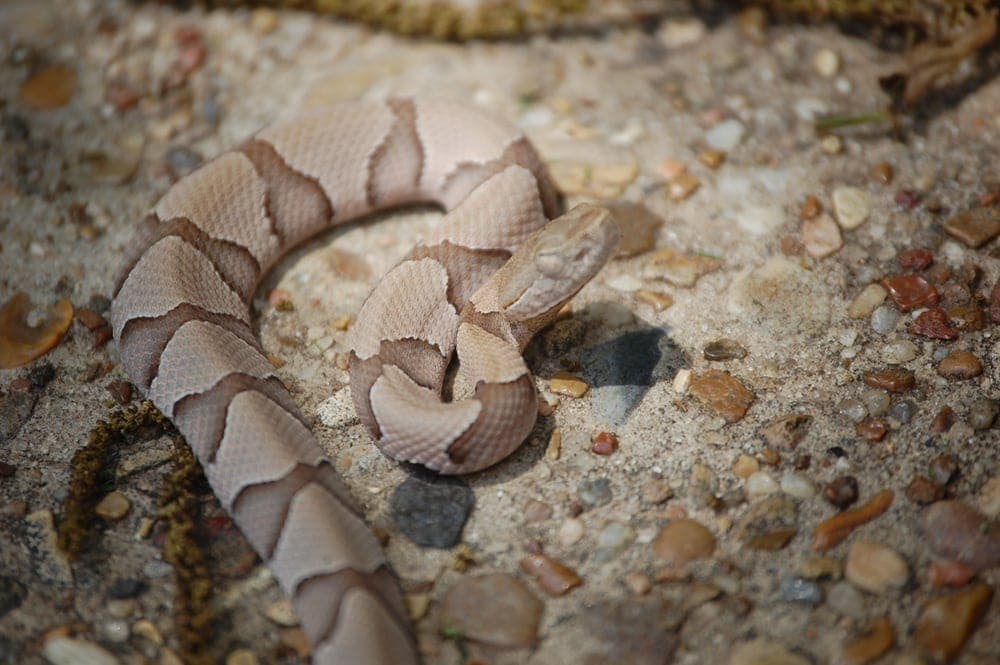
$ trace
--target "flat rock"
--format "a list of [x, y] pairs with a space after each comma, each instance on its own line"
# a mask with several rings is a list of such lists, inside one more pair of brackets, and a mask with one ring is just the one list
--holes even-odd
[[934, 552], [941, 556], [956, 560], [969, 566], [977, 571], [982, 571], [1000, 564], [1000, 526], [987, 522], [986, 517], [967, 504], [956, 500], [937, 501], [925, 510], [921, 519], [924, 536]]
[[480, 576], [464, 578], [451, 588], [442, 602], [440, 620], [441, 630], [449, 632], [456, 632], [466, 639], [500, 647], [531, 647], [535, 642], [544, 604], [532, 594], [524, 584], [513, 576], [502, 574], [489, 574]]
[[716, 541], [712, 533], [703, 525], [693, 519], [679, 519], [673, 521], [662, 529], [654, 541], [653, 546], [657, 556], [665, 560], [672, 565], [682, 565], [695, 560], [711, 556], [715, 549]]
[[904, 558], [892, 549], [882, 544], [864, 541], [855, 541], [848, 552], [845, 570], [845, 578], [858, 588], [877, 594], [892, 589], [901, 589], [909, 579], [909, 568]]
[[981, 617], [986, 613], [993, 595], [993, 590], [989, 585], [978, 583], [954, 593], [931, 601], [925, 606], [915, 625], [914, 639], [929, 655], [937, 661], [951, 662], [957, 656]]
[[754, 400], [754, 394], [749, 390], [738, 380], [729, 374], [719, 370], [711, 369], [693, 376], [689, 391], [707, 407], [731, 423], [742, 419], [747, 410]]
[[466, 482], [460, 479], [430, 476], [425, 477], [411, 476], [393, 492], [390, 502], [391, 514], [400, 531], [416, 544], [426, 547], [450, 548], [459, 542], [466, 521], [475, 503], [474, 495]]

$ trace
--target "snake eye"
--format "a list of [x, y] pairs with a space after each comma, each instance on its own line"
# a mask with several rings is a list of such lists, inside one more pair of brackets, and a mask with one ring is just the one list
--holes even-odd
[[542, 274], [550, 276], [556, 275], [560, 273], [564, 265], [564, 258], [561, 253], [555, 250], [543, 250], [536, 254], [534, 262], [536, 267]]

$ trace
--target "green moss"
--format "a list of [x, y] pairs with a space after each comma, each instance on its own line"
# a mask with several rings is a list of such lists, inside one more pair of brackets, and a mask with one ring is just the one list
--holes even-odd
[[189, 665], [210, 665], [218, 660], [211, 653], [215, 615], [211, 603], [213, 587], [204, 552], [199, 543], [198, 525], [200, 516], [198, 490], [203, 481], [202, 471], [190, 448], [180, 436], [174, 439], [174, 468], [164, 480], [160, 500], [160, 516], [168, 522], [163, 558], [173, 566], [176, 580], [175, 620], [182, 660]]
[[75, 453], [70, 464], [70, 482], [57, 529], [59, 547], [71, 556], [78, 554], [84, 550], [91, 539], [94, 525], [99, 523], [93, 510], [111, 482], [111, 462], [115, 450], [123, 444], [127, 436], [143, 428], [154, 427], [166, 432], [169, 425], [164, 417], [151, 402], [147, 401], [139, 405], [118, 410], [109, 415], [106, 421], [98, 421], [89, 434], [86, 445]]

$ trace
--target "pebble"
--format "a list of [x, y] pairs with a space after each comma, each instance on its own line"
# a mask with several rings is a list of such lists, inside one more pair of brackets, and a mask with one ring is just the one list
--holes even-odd
[[889, 617], [880, 617], [872, 622], [857, 639], [845, 645], [837, 661], [838, 665], [867, 665], [876, 661], [884, 655], [895, 643], [895, 632]]
[[95, 508], [95, 513], [101, 518], [107, 521], [117, 521], [123, 518], [127, 514], [130, 509], [131, 505], [128, 499], [121, 493], [117, 491], [112, 491], [103, 497]]
[[797, 532], [798, 507], [794, 501], [784, 495], [773, 495], [751, 505], [744, 516], [739, 519], [732, 530], [734, 535], [746, 548], [760, 550], [776, 550], [784, 548]]
[[664, 219], [640, 203], [622, 202], [605, 205], [618, 225], [621, 231], [621, 239], [616, 251], [616, 257], [621, 258], [634, 256], [648, 251], [653, 248], [658, 230], [664, 223]]
[[860, 589], [877, 594], [881, 594], [891, 589], [902, 589], [909, 579], [909, 568], [904, 558], [892, 549], [879, 543], [860, 541], [855, 541], [849, 549], [845, 566], [845, 576], [847, 580]]
[[238, 649], [231, 652], [226, 656], [225, 665], [258, 665], [259, 661], [255, 653], [249, 649]]
[[801, 242], [807, 252], [815, 259], [822, 259], [838, 251], [843, 245], [840, 228], [831, 216], [824, 213], [802, 222], [801, 231]]
[[551, 378], [549, 388], [550, 392], [561, 395], [577, 398], [583, 397], [589, 391], [589, 385], [574, 375], [568, 372], [558, 372]]
[[937, 501], [925, 510], [921, 517], [921, 524], [925, 540], [934, 552], [940, 556], [968, 565], [976, 572], [983, 571], [1000, 564], [1000, 525], [988, 521], [986, 517], [967, 504], [957, 500]]
[[607, 432], [600, 432], [593, 439], [591, 448], [591, 452], [598, 455], [605, 456], [613, 454], [618, 449], [619, 443], [618, 439], [613, 433]]
[[545, 454], [546, 458], [550, 460], [555, 461], [559, 459], [561, 454], [562, 438], [562, 431], [558, 428], [554, 428], [551, 433], [546, 449]]
[[28, 594], [27, 588], [14, 578], [6, 576], [0, 576], [0, 620], [7, 614], [21, 605]]
[[655, 505], [664, 503], [673, 496], [673, 490], [669, 483], [663, 480], [656, 479], [643, 483], [642, 492], [642, 498], [644, 502]]
[[880, 334], [888, 334], [894, 330], [900, 318], [899, 312], [889, 306], [879, 306], [872, 312], [871, 319], [871, 326], [874, 331]]
[[722, 338], [708, 343], [703, 348], [703, 355], [706, 360], [715, 361], [722, 361], [734, 359], [741, 359], [746, 357], [748, 351], [738, 341], [730, 339]]
[[894, 170], [891, 164], [887, 162], [880, 162], [873, 167], [872, 172], [872, 178], [880, 184], [887, 185], [891, 183], [894, 177]]
[[950, 235], [971, 248], [979, 248], [989, 242], [1000, 234], [1000, 209], [996, 206], [989, 206], [958, 213], [949, 218], [943, 225], [945, 231]]
[[912, 479], [906, 490], [906, 497], [911, 501], [920, 505], [928, 505], [943, 498], [945, 493], [945, 488], [935, 483], [925, 476], [919, 475]]
[[730, 152], [740, 144], [746, 132], [745, 126], [739, 121], [735, 119], [727, 119], [717, 124], [705, 133], [705, 141], [709, 147], [725, 152]]
[[854, 298], [848, 307], [847, 313], [850, 318], [859, 319], [867, 317], [884, 301], [887, 295], [887, 291], [879, 284], [869, 284]]
[[854, 586], [846, 582], [838, 582], [830, 587], [826, 596], [826, 604], [835, 612], [841, 615], [850, 617], [859, 621], [865, 618], [867, 602], [861, 592]]
[[632, 528], [622, 522], [611, 521], [598, 534], [593, 560], [598, 563], [603, 563], [613, 559], [626, 549], [635, 540], [635, 534]]
[[836, 52], [828, 48], [822, 48], [815, 53], [813, 57], [812, 63], [815, 70], [819, 75], [825, 78], [832, 78], [838, 73], [840, 63], [839, 58]]
[[926, 572], [926, 580], [933, 588], [954, 587], [962, 587], [968, 583], [976, 573], [970, 566], [954, 561], [932, 561], [928, 566]]
[[845, 509], [857, 501], [858, 497], [858, 481], [852, 476], [840, 476], [831, 481], [824, 487], [823, 494], [824, 498], [831, 504], [841, 510]]
[[822, 138], [820, 145], [821, 149], [826, 153], [832, 155], [840, 154], [843, 150], [843, 141], [838, 135], [831, 134]]
[[927, 269], [933, 262], [933, 255], [929, 250], [922, 248], [909, 248], [900, 252], [897, 256], [897, 260], [901, 269], [908, 272], [917, 272]]
[[636, 298], [651, 306], [655, 311], [660, 312], [666, 310], [675, 303], [673, 297], [668, 294], [646, 289], [637, 289], [635, 293]]
[[674, 201], [681, 201], [686, 199], [699, 189], [701, 185], [700, 180], [689, 172], [685, 171], [667, 183], [667, 194], [670, 199]]
[[950, 662], [957, 656], [974, 629], [978, 621], [988, 610], [994, 591], [989, 585], [978, 583], [946, 596], [935, 599], [926, 604], [915, 625], [913, 636], [915, 640], [936, 662]]
[[757, 638], [750, 641], [740, 642], [734, 645], [729, 654], [727, 665], [810, 665], [810, 661], [806, 658], [790, 651], [777, 642], [772, 642], [762, 638]]
[[728, 373], [718, 370], [711, 369], [702, 373], [694, 375], [691, 382], [690, 392], [706, 406], [730, 423], [738, 421], [743, 418], [754, 399], [754, 394]]
[[890, 418], [900, 424], [908, 424], [912, 419], [916, 412], [917, 407], [914, 402], [907, 400], [902, 400], [892, 405], [889, 410], [888, 414]]
[[534, 596], [526, 586], [513, 576], [502, 574], [489, 574], [480, 576], [463, 578], [449, 590], [442, 602], [440, 613], [440, 624], [442, 631], [459, 634], [469, 640], [500, 647], [530, 647], [535, 643], [544, 604]]
[[82, 639], [66, 637], [61, 635], [46, 639], [42, 651], [43, 656], [53, 665], [117, 665], [121, 662], [116, 656], [96, 644]]
[[887, 344], [883, 347], [881, 355], [882, 359], [886, 364], [895, 365], [903, 364], [911, 361], [916, 358], [919, 352], [919, 348], [913, 343], [908, 340], [898, 340]]
[[941, 307], [933, 307], [920, 313], [910, 326], [910, 331], [915, 334], [934, 339], [951, 340], [958, 338], [958, 333], [951, 324], [947, 313]]
[[407, 608], [407, 613], [411, 621], [416, 622], [423, 618], [426, 614], [430, 605], [430, 595], [426, 593], [417, 593], [407, 593], [405, 597], [405, 601]]
[[270, 605], [264, 612], [266, 617], [279, 626], [288, 627], [299, 625], [299, 620], [289, 600], [287, 599], [282, 599]]
[[522, 571], [533, 577], [542, 589], [551, 596], [556, 597], [562, 596], [581, 584], [582, 580], [575, 571], [556, 560], [542, 554], [530, 554], [520, 560], [519, 566]]
[[667, 281], [676, 286], [687, 288], [693, 287], [699, 278], [706, 274], [716, 271], [723, 265], [722, 260], [713, 257], [695, 254], [691, 255], [685, 255], [672, 249], [662, 249], [651, 253], [645, 265], [643, 275], [649, 279], [658, 279]]
[[419, 477], [414, 475], [409, 477], [393, 491], [390, 501], [390, 513], [400, 532], [419, 546], [447, 549], [454, 546], [460, 541], [463, 528], [475, 503], [474, 495], [466, 482], [460, 479], [439, 477]]
[[848, 418], [851, 422], [858, 423], [862, 422], [868, 415], [867, 408], [860, 400], [850, 398], [842, 400], [836, 404], [835, 408], [836, 412]]
[[984, 514], [989, 518], [994, 519], [1000, 516], [1000, 475], [995, 475], [988, 480], [979, 492], [977, 504]]
[[693, 375], [692, 371], [686, 368], [682, 368], [677, 371], [672, 381], [672, 388], [675, 393], [682, 394], [686, 394], [690, 388]]
[[779, 594], [782, 601], [789, 602], [796, 602], [814, 606], [820, 604], [823, 600], [823, 592], [821, 586], [814, 582], [806, 579], [793, 576], [788, 576], [782, 579], [779, 589]]
[[989, 429], [995, 421], [998, 413], [998, 404], [997, 400], [983, 398], [973, 401], [969, 408], [967, 419], [969, 426], [978, 431]]
[[904, 392], [913, 388], [915, 381], [913, 372], [905, 369], [896, 367], [876, 372], [866, 372], [863, 377], [864, 383], [870, 387], [882, 389], [892, 393]]
[[534, 523], [544, 521], [550, 518], [554, 512], [550, 505], [534, 499], [529, 499], [526, 503], [523, 510], [523, 518], [525, 523]]
[[725, 160], [725, 153], [722, 151], [714, 149], [706, 149], [699, 152], [697, 156], [698, 161], [704, 165], [714, 170], [719, 168]]
[[953, 454], [944, 453], [935, 457], [931, 462], [929, 466], [929, 470], [934, 482], [940, 485], [946, 485], [952, 482], [958, 476], [959, 470], [958, 461]]
[[869, 441], [877, 442], [883, 440], [888, 432], [888, 429], [884, 423], [879, 420], [873, 419], [869, 419], [857, 424], [856, 429], [857, 435]]
[[792, 413], [780, 417], [770, 422], [760, 430], [760, 434], [772, 448], [795, 448], [807, 433], [812, 420], [810, 415]]
[[889, 394], [886, 391], [878, 389], [865, 389], [861, 395], [861, 399], [865, 406], [871, 416], [879, 416], [885, 414], [890, 407], [891, 401]]
[[758, 497], [776, 493], [780, 488], [779, 484], [767, 473], [762, 471], [758, 471], [747, 478], [746, 485], [746, 489], [749, 496], [754, 497]]
[[755, 473], [759, 471], [760, 465], [757, 459], [749, 455], [741, 454], [737, 459], [733, 466], [733, 472], [737, 477], [745, 480]]
[[158, 645], [162, 645], [164, 641], [163, 636], [153, 623], [146, 619], [140, 619], [134, 623], [131, 629], [131, 633], [142, 637], [154, 644]]
[[709, 557], [714, 551], [716, 543], [715, 538], [707, 528], [695, 520], [689, 519], [678, 519], [671, 522], [660, 531], [653, 543], [654, 550], [657, 556], [665, 560], [672, 565], [682, 565], [698, 559]]
[[785, 493], [796, 498], [804, 500], [811, 498], [815, 495], [817, 491], [816, 487], [812, 481], [799, 473], [789, 472], [783, 475], [780, 481], [781, 490]]
[[809, 194], [804, 200], [800, 212], [800, 219], [805, 220], [813, 219], [823, 211], [823, 207], [818, 197]]
[[839, 559], [831, 557], [819, 556], [806, 556], [801, 562], [798, 567], [797, 572], [800, 577], [811, 579], [826, 579], [839, 580], [843, 574], [843, 564]]
[[633, 594], [641, 596], [649, 593], [652, 587], [652, 582], [647, 574], [637, 571], [629, 572], [625, 577], [625, 582]]
[[846, 230], [851, 230], [856, 228], [866, 221], [870, 213], [871, 206], [867, 192], [857, 187], [839, 186], [834, 189], [832, 196], [834, 210], [838, 223]]
[[936, 306], [940, 297], [936, 288], [920, 275], [897, 275], [885, 278], [880, 282], [887, 290], [890, 297], [899, 309], [904, 312], [923, 307]]
[[593, 508], [609, 504], [612, 498], [612, 494], [611, 485], [609, 479], [605, 477], [600, 477], [593, 479], [586, 479], [580, 482], [577, 487], [577, 495], [581, 503], [587, 508]]
[[563, 547], [568, 547], [580, 541], [584, 534], [584, 526], [582, 521], [576, 518], [568, 518], [561, 524], [556, 536]]

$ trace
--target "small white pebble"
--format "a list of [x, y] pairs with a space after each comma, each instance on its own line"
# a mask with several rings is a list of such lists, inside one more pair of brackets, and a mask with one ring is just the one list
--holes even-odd
[[749, 496], [762, 496], [774, 493], [779, 490], [779, 484], [766, 472], [760, 471], [749, 476], [746, 481], [746, 489]]
[[780, 485], [781, 490], [788, 495], [801, 499], [806, 499], [810, 498], [816, 494], [816, 488], [812, 481], [802, 475], [795, 473], [787, 473], [781, 477]]
[[690, 369], [680, 369], [677, 372], [673, 380], [672, 386], [674, 391], [679, 394], [684, 394], [688, 391], [692, 377], [692, 373]]
[[838, 72], [840, 63], [838, 54], [829, 48], [822, 48], [813, 56], [813, 66], [816, 72], [825, 78], [832, 78]]
[[567, 518], [558, 529], [558, 539], [563, 546], [569, 546], [578, 542], [584, 536], [584, 528], [583, 524], [579, 519], [573, 518]]

